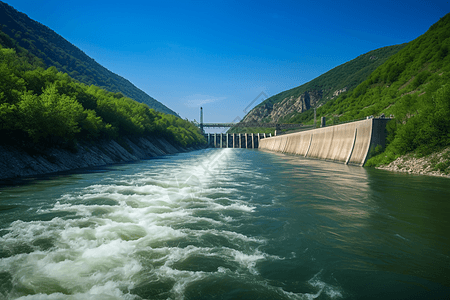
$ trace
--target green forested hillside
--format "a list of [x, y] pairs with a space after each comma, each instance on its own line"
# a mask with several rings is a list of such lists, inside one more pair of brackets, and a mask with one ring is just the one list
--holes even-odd
[[[277, 103], [288, 97], [294, 96], [295, 97], [307, 91], [316, 90], [323, 90], [323, 99], [330, 99], [333, 95], [334, 91], [346, 88], [348, 92], [353, 89], [373, 72], [376, 68], [382, 64], [391, 56], [396, 53], [407, 44], [401, 44], [382, 48], [371, 51], [356, 58], [333, 69], [305, 84], [270, 97], [266, 101], [270, 103]], [[260, 105], [264, 105], [262, 102]]]
[[[265, 121], [264, 112], [272, 109], [274, 103], [278, 103], [292, 96], [296, 97], [304, 92], [321, 89], [324, 98], [318, 103], [317, 117], [326, 116], [327, 125], [361, 119], [371, 116], [392, 115], [394, 119], [388, 123], [388, 144], [386, 149], [377, 149], [378, 155], [370, 159], [366, 165], [370, 166], [386, 164], [407, 153], [423, 156], [440, 150], [450, 145], [450, 14], [447, 14], [424, 34], [413, 41], [406, 44], [374, 50], [326, 73], [306, 84], [271, 97], [253, 109], [246, 117], [250, 115], [262, 116], [261, 121]], [[286, 115], [279, 119], [279, 123], [294, 123], [313, 124], [314, 114], [312, 109], [299, 113]], [[329, 97], [331, 92], [344, 87], [349, 87], [346, 92], [334, 98]], [[377, 65], [372, 61], [378, 56]], [[442, 169], [448, 170], [449, 163]]]
[[196, 126], [190, 122], [171, 115], [158, 112], [144, 104], [125, 97], [120, 93], [112, 93], [92, 85], [88, 86], [73, 79], [67, 74], [59, 71], [54, 67], [46, 69], [40, 67], [41, 63], [28, 56], [26, 51], [18, 53], [13, 49], [4, 48], [0, 46], [0, 139], [2, 144], [9, 143], [23, 145], [58, 146], [73, 148], [78, 140], [86, 140], [115, 139], [120, 141], [122, 137], [160, 136], [166, 138], [182, 146], [193, 146], [202, 144], [206, 141]]
[[[352, 90], [359, 84], [365, 80], [375, 69], [381, 65], [391, 56], [403, 48], [406, 44], [392, 46], [386, 47], [371, 51], [356, 58], [333, 69], [307, 83], [295, 88], [282, 92], [267, 99], [258, 105], [247, 114], [243, 121], [245, 122], [292, 123], [300, 123], [304, 121], [305, 111], [307, 116], [309, 116], [308, 110], [312, 107], [319, 106], [336, 97], [336, 93], [347, 93]], [[233, 128], [228, 132], [242, 132], [241, 128]], [[274, 116], [280, 116], [280, 119], [274, 119]], [[292, 104], [296, 109], [289, 108]], [[269, 129], [262, 129], [267, 133]]]
[[[425, 155], [450, 144], [450, 14], [447, 14], [424, 34], [413, 41], [378, 68], [362, 83], [349, 93], [331, 101], [318, 109], [318, 116], [325, 116], [330, 120], [337, 119], [341, 121], [345, 121], [384, 114], [388, 116], [392, 114], [396, 118], [388, 124], [389, 135], [387, 148], [385, 152], [369, 160], [368, 165], [387, 163], [404, 154], [413, 151], [420, 155]], [[311, 122], [312, 118], [307, 116], [302, 119]]]
[[35, 56], [43, 61], [47, 67], [54, 66], [57, 70], [68, 74], [73, 78], [87, 85], [94, 85], [105, 89], [111, 92], [119, 92], [158, 111], [170, 114], [177, 115], [176, 113], [145, 93], [130, 82], [122, 77], [108, 70], [96, 62], [82, 51], [49, 28], [31, 19], [26, 15], [19, 12], [5, 3], [0, 1], [0, 45], [6, 48], [15, 48], [17, 52], [19, 46], [29, 52], [27, 56]]

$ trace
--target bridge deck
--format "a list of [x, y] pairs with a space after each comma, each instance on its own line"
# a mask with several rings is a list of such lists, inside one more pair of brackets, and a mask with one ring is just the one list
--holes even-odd
[[307, 128], [312, 126], [306, 126], [302, 124], [290, 124], [280, 123], [282, 124], [276, 123], [268, 123], [248, 122], [241, 122], [237, 123], [207, 123], [199, 124], [199, 127], [208, 128], [217, 128], [230, 127], [249, 128], [253, 127], [262, 128], [274, 128], [281, 129], [298, 128], [303, 127]]

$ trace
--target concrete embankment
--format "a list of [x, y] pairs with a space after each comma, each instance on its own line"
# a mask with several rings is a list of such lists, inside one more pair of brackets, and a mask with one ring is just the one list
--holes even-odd
[[0, 145], [0, 180], [46, 174], [83, 168], [101, 166], [119, 163], [137, 161], [141, 159], [187, 151], [196, 150], [193, 148], [183, 148], [175, 146], [162, 138], [140, 138], [136, 139], [125, 139], [120, 144], [113, 140], [96, 143], [90, 143], [82, 142], [77, 145], [76, 151], [70, 151], [66, 149], [56, 148], [52, 148], [41, 151], [29, 150], [27, 151], [20, 147], [5, 145]]
[[371, 149], [378, 145], [385, 146], [385, 142], [386, 134], [385, 130], [386, 124], [389, 119], [368, 119], [360, 121], [306, 131], [289, 134], [262, 139], [259, 144], [260, 149], [285, 153], [300, 155], [307, 157], [339, 162], [363, 166]]

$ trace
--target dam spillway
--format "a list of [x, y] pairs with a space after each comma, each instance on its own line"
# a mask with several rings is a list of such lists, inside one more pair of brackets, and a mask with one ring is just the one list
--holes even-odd
[[271, 151], [300, 155], [306, 157], [363, 166], [367, 160], [369, 152], [378, 145], [385, 147], [386, 133], [386, 124], [391, 119], [381, 118], [373, 118], [364, 120], [300, 132], [266, 138], [259, 141], [258, 148]]
[[260, 140], [271, 136], [271, 134], [259, 133], [240, 133], [236, 134], [218, 133], [208, 133], [204, 135], [210, 148], [240, 148], [255, 149], [259, 148], [259, 144]]

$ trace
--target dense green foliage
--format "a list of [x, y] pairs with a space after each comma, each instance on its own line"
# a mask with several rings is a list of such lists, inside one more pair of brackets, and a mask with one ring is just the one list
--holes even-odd
[[29, 139], [34, 143], [73, 146], [77, 139], [92, 140], [128, 137], [155, 136], [162, 136], [183, 146], [192, 146], [201, 144], [206, 142], [196, 126], [187, 120], [183, 120], [175, 116], [157, 112], [146, 105], [125, 97], [120, 93], [112, 93], [95, 86], [87, 86], [71, 78], [68, 74], [60, 72], [54, 67], [46, 69], [29, 63], [29, 58], [25, 55], [18, 55], [15, 50], [0, 47], [0, 136], [3, 142], [15, 142]]
[[49, 28], [29, 18], [24, 14], [17, 11], [7, 4], [0, 1], [0, 45], [6, 48], [12, 48], [19, 52], [26, 52], [29, 57], [44, 62], [47, 67], [54, 66], [60, 71], [68, 74], [73, 78], [87, 85], [95, 85], [112, 92], [120, 92], [129, 97], [139, 102], [144, 103], [158, 111], [170, 114], [177, 115], [176, 113], [168, 108], [139, 89], [130, 82], [122, 77], [108, 70], [96, 62], [82, 51]]

